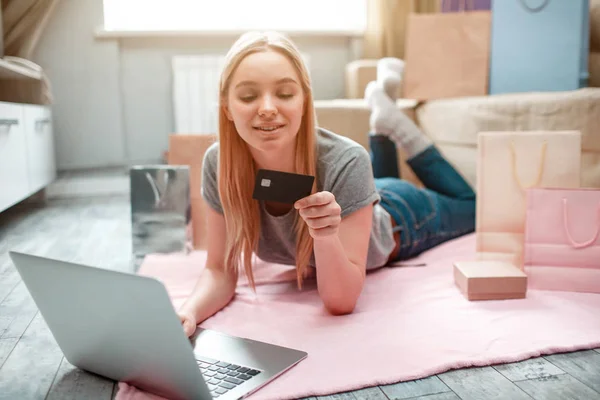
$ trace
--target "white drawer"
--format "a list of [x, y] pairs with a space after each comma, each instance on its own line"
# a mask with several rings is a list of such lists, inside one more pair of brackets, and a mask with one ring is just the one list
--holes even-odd
[[19, 104], [15, 104], [0, 102], [0, 211], [5, 209], [13, 205], [22, 200], [30, 194], [29, 188], [28, 175], [27, 145], [26, 143], [24, 123], [23, 106]]
[[32, 193], [41, 189], [53, 181], [56, 177], [55, 157], [51, 113], [49, 107], [34, 105], [24, 105], [25, 135], [27, 143], [27, 147], [29, 170], [29, 188]]

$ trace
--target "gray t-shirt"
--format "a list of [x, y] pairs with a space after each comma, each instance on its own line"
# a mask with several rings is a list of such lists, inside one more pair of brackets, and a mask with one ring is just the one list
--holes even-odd
[[[317, 132], [318, 163], [317, 168], [317, 191], [331, 191], [340, 207], [342, 218], [374, 202], [373, 221], [367, 260], [367, 269], [378, 268], [386, 263], [395, 244], [392, 233], [390, 214], [379, 204], [380, 196], [375, 187], [370, 157], [369, 153], [359, 144], [347, 138], [321, 128]], [[295, 266], [295, 236], [293, 226], [297, 210], [293, 209], [281, 216], [273, 216], [266, 209], [263, 201], [259, 201], [261, 218], [261, 231], [256, 255], [264, 261]], [[208, 205], [218, 212], [223, 214], [217, 183], [218, 157], [218, 143], [214, 143], [207, 151], [203, 161], [202, 194]], [[316, 266], [313, 252], [310, 265]]]

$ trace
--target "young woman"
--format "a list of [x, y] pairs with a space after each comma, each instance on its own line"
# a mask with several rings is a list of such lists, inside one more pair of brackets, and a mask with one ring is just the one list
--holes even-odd
[[[342, 136], [316, 127], [312, 90], [308, 73], [296, 46], [284, 36], [273, 32], [259, 33], [253, 32], [242, 35], [228, 53], [220, 83], [219, 140], [206, 152], [203, 162], [202, 194], [208, 205], [208, 226], [207, 263], [192, 293], [178, 312], [186, 334], [191, 335], [198, 324], [224, 307], [234, 297], [239, 267], [244, 268], [253, 288], [251, 259], [253, 254], [266, 261], [297, 266], [298, 286], [314, 267], [319, 294], [326, 309], [333, 315], [347, 314], [353, 311], [362, 289], [367, 269], [382, 267], [390, 262], [410, 258], [442, 242], [472, 231], [474, 227], [475, 195], [469, 186], [444, 159], [412, 122], [397, 109], [385, 92], [398, 77], [392, 74], [382, 85], [372, 81], [365, 94], [373, 110], [371, 121], [373, 132], [370, 136], [371, 155], [360, 145]], [[313, 193], [292, 205], [256, 201], [252, 197], [257, 168], [312, 175], [316, 177]], [[427, 189], [419, 188], [397, 177], [396, 144], [403, 146], [410, 158], [408, 162]]]

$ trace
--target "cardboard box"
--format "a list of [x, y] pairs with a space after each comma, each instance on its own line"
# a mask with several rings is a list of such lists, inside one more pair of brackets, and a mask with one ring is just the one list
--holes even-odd
[[457, 286], [468, 300], [496, 300], [525, 298], [527, 289], [527, 275], [521, 270], [511, 263], [499, 261], [481, 261], [472, 261], [456, 262], [454, 265], [454, 278]]
[[202, 164], [204, 156], [209, 147], [217, 141], [217, 135], [213, 134], [171, 134], [169, 137], [169, 149], [167, 155], [168, 164], [175, 165], [185, 165], [189, 166], [190, 186], [190, 194], [193, 248], [197, 250], [204, 250], [207, 246], [207, 205], [201, 195], [202, 171]]

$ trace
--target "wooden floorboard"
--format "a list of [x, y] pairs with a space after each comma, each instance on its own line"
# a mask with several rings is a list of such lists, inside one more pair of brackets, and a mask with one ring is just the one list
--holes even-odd
[[519, 362], [494, 366], [494, 368], [508, 379], [513, 382], [530, 379], [544, 378], [565, 373], [564, 371], [548, 361], [542, 358], [535, 358]]
[[522, 381], [516, 383], [521, 389], [535, 399], [560, 400], [571, 399], [592, 400], [596, 400], [600, 399], [600, 394], [584, 384], [572, 376], [567, 374], [561, 374], [547, 377]]
[[98, 400], [111, 400], [114, 386], [114, 381], [92, 374], [84, 372], [74, 367], [63, 357], [60, 367], [49, 392], [46, 400], [77, 400], [81, 399]]
[[600, 354], [594, 351], [590, 350], [588, 351], [582, 351], [573, 353], [557, 354], [546, 356], [544, 358], [559, 368], [593, 389], [600, 394]]
[[[8, 256], [10, 250], [24, 251], [36, 254], [115, 270], [132, 272], [129, 209], [129, 198], [125, 196], [52, 201], [42, 206], [20, 206], [0, 214], [0, 400], [33, 399], [114, 399], [118, 391], [116, 382], [82, 371], [74, 367], [64, 358]], [[417, 380], [325, 396], [311, 397], [305, 400], [351, 399], [356, 400], [398, 400], [537, 399], [573, 399], [592, 400], [600, 397], [600, 349], [559, 354], [491, 367], [460, 369]]]
[[429, 395], [414, 397], [407, 399], [408, 400], [460, 400], [460, 397], [453, 392], [449, 391], [451, 392], [446, 392], [442, 393]]
[[356, 400], [355, 396], [350, 392], [341, 392], [343, 393], [334, 394], [326, 396], [317, 396], [316, 399], [319, 400]]
[[[0, 262], [0, 303], [2, 303], [7, 296], [14, 290], [18, 283], [19, 283], [20, 279], [16, 271], [7, 256], [2, 260]], [[7, 254], [5, 251], [1, 254]], [[0, 313], [0, 319], [3, 317]], [[0, 330], [0, 336], [1, 334], [1, 328]]]
[[380, 386], [382, 390], [388, 398], [398, 400], [403, 399], [407, 399], [424, 396], [435, 394], [439, 394], [452, 391], [452, 390], [436, 376], [426, 378], [412, 381], [389, 385], [382, 385]]
[[371, 387], [362, 389], [352, 391], [352, 393], [357, 400], [388, 400], [388, 398], [379, 387]]
[[[1, 368], [6, 360], [13, 350], [20, 338], [7, 338], [5, 339], [0, 339], [0, 368]], [[1, 378], [1, 373], [0, 376]]]
[[5, 299], [0, 305], [0, 315], [3, 315], [0, 319], [0, 339], [9, 338], [20, 338], [28, 327], [38, 311], [36, 306], [24, 283], [20, 281], [17, 286]]
[[517, 386], [493, 368], [489, 367], [474, 368], [455, 370], [447, 372], [438, 376], [447, 386], [463, 400], [470, 400], [489, 399], [493, 393], [493, 400], [531, 400], [530, 396]]
[[0, 399], [44, 399], [57, 373], [63, 356], [41, 316], [37, 315], [18, 342], [0, 369]]

